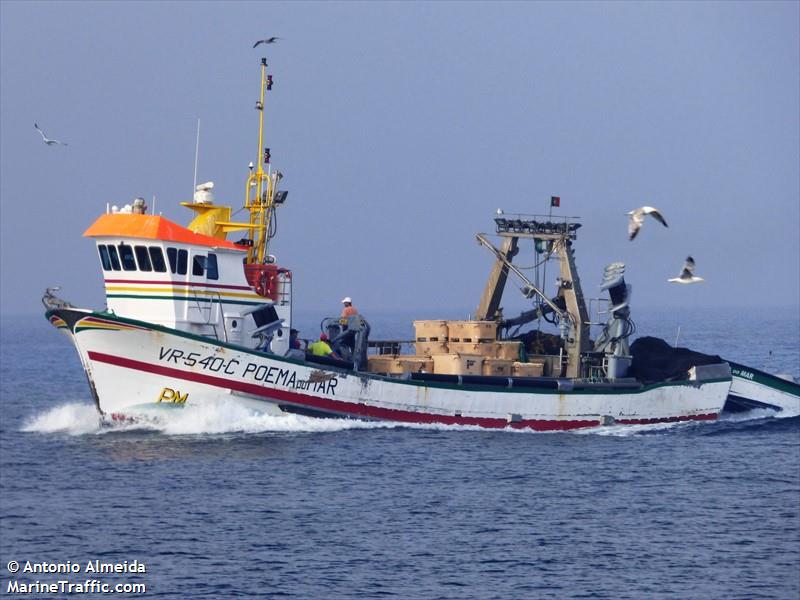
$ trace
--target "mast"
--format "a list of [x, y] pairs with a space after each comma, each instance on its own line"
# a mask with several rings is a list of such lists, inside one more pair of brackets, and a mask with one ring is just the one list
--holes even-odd
[[260, 264], [264, 263], [267, 252], [269, 238], [269, 229], [272, 217], [274, 189], [273, 178], [270, 172], [264, 170], [264, 164], [269, 165], [270, 159], [270, 149], [264, 146], [264, 110], [265, 92], [272, 88], [272, 77], [266, 74], [267, 63], [265, 58], [261, 58], [261, 73], [260, 98], [256, 105], [259, 115], [259, 122], [258, 145], [255, 170], [251, 169], [246, 186], [245, 207], [250, 213], [248, 237], [252, 242], [247, 255], [247, 264]]
[[260, 94], [255, 106], [259, 116], [258, 147], [256, 161], [249, 164], [249, 173], [246, 184], [244, 207], [249, 212], [249, 220], [231, 221], [231, 207], [214, 204], [213, 199], [210, 194], [197, 198], [200, 191], [196, 185], [194, 202], [180, 202], [198, 214], [188, 226], [189, 230], [223, 239], [231, 232], [245, 232], [245, 237], [235, 243], [247, 247], [245, 265], [258, 265], [267, 263], [270, 259], [268, 252], [269, 241], [274, 234], [274, 209], [284, 202], [288, 192], [275, 190], [282, 177], [280, 171], [272, 171], [270, 165], [270, 149], [264, 145], [265, 130], [264, 121], [264, 108], [266, 91], [272, 90], [273, 76], [266, 73], [267, 63], [265, 58], [261, 58]]

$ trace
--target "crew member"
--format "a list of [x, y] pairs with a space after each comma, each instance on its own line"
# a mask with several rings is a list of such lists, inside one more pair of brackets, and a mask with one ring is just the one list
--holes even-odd
[[328, 343], [328, 337], [326, 333], [321, 333], [318, 341], [313, 343], [308, 346], [308, 351], [317, 356], [326, 356], [337, 359], [340, 358], [332, 349]]
[[352, 301], [350, 297], [346, 297], [340, 302], [344, 305], [341, 314], [341, 318], [345, 319], [351, 316], [358, 314], [358, 310], [352, 305]]
[[298, 330], [292, 328], [290, 331], [289, 345], [291, 349], [301, 349], [301, 343], [298, 337]]

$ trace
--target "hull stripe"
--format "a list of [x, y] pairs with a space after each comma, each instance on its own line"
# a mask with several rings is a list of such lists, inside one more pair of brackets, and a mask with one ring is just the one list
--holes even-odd
[[187, 295], [183, 296], [159, 296], [126, 294], [116, 294], [106, 292], [107, 299], [114, 298], [122, 298], [142, 300], [157, 300], [180, 301], [191, 301], [215, 303], [227, 304], [254, 305], [263, 304], [265, 299], [258, 296], [247, 296], [253, 298], [253, 301], [237, 300], [230, 299], [225, 295], [220, 295], [220, 299], [212, 297], [207, 298]]
[[149, 285], [176, 286], [199, 286], [217, 289], [228, 289], [252, 292], [252, 288], [248, 286], [217, 284], [213, 284], [205, 282], [197, 282], [177, 281], [169, 280], [165, 281], [161, 280], [146, 280], [124, 279], [104, 279], [104, 284], [126, 284]]
[[222, 292], [218, 290], [212, 289], [194, 290], [169, 287], [152, 287], [106, 286], [106, 291], [108, 294], [113, 293], [129, 292], [134, 293], [138, 292], [145, 293], [168, 294], [179, 294], [188, 297], [193, 294], [199, 294], [216, 295], [224, 297], [256, 299], [259, 297], [252, 292], [248, 293]]
[[[601, 422], [600, 418], [578, 419], [532, 419], [510, 422], [502, 418], [458, 416], [392, 409], [307, 395], [209, 375], [190, 372], [103, 353], [90, 351], [88, 355], [91, 360], [116, 366], [191, 381], [216, 387], [238, 391], [301, 407], [314, 409], [334, 415], [411, 423], [477, 426], [496, 429], [504, 428], [529, 429], [541, 431], [567, 430], [599, 426]], [[620, 424], [647, 424], [697, 420], [716, 420], [717, 414], [709, 414], [673, 417], [615, 420]]]

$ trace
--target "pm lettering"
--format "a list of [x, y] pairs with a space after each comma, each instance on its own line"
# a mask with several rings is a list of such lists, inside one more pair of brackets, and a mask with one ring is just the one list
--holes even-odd
[[172, 388], [163, 388], [157, 401], [159, 403], [163, 402], [168, 403], [185, 404], [188, 398], [188, 392], [184, 394], [177, 390], [173, 390]]

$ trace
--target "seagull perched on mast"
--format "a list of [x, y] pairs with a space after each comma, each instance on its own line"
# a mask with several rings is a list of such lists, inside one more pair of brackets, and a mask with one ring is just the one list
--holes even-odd
[[659, 211], [655, 208], [647, 206], [643, 206], [627, 213], [629, 216], [629, 223], [628, 227], [629, 239], [631, 241], [635, 238], [643, 224], [645, 216], [650, 215], [660, 222], [666, 227], [668, 226], [664, 218]]
[[273, 43], [282, 38], [276, 37], [269, 37], [269, 38], [257, 41], [253, 46], [253, 48], [255, 48], [259, 45], [263, 43], [264, 44], [273, 44]]
[[703, 281], [705, 280], [701, 277], [693, 275], [693, 271], [695, 266], [695, 262], [692, 256], [687, 256], [682, 272], [678, 277], [668, 279], [669, 282], [674, 282], [684, 284], [689, 284]]
[[39, 132], [43, 139], [44, 143], [48, 145], [48, 146], [53, 145], [63, 145], [67, 146], [69, 144], [53, 139], [49, 139], [38, 125], [35, 122], [34, 125], [35, 129]]

